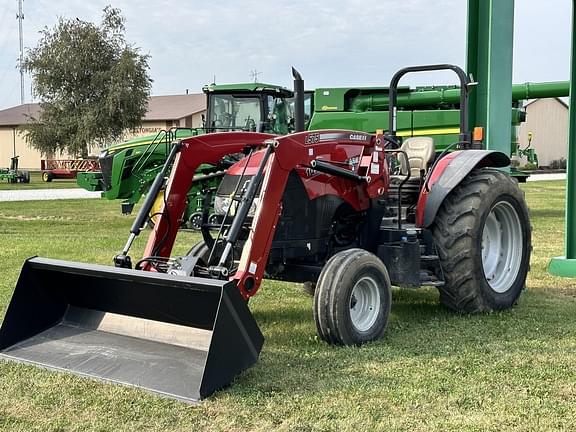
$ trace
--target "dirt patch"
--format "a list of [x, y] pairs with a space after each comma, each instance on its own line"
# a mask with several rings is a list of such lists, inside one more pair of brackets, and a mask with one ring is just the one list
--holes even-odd
[[25, 221], [70, 221], [74, 219], [72, 217], [56, 216], [35, 216], [15, 215], [17, 216], [11, 215], [5, 215], [0, 213], [0, 219], [10, 220]]

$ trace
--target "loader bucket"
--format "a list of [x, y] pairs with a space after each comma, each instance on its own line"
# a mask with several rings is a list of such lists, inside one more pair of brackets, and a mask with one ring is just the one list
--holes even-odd
[[138, 387], [188, 402], [198, 401], [230, 383], [236, 375], [257, 361], [264, 338], [234, 282], [181, 276], [40, 258], [30, 258], [25, 263], [0, 330], [0, 353], [1, 357]]

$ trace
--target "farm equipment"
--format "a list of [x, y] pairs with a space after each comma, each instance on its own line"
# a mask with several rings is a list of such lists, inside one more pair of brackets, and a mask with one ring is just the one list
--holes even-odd
[[[156, 175], [162, 168], [170, 149], [170, 145], [174, 140], [207, 133], [237, 131], [259, 131], [280, 134], [288, 133], [290, 113], [286, 98], [292, 96], [292, 92], [282, 87], [259, 83], [233, 85], [210, 85], [203, 88], [207, 96], [207, 117], [202, 128], [176, 128], [161, 131], [157, 134], [133, 139], [107, 148], [99, 156], [101, 172], [79, 173], [77, 180], [80, 187], [92, 191], [102, 191], [102, 197], [108, 199], [122, 199], [122, 212], [126, 214], [131, 213], [133, 207], [149, 189]], [[228, 163], [224, 159], [218, 166], [202, 165], [197, 173], [191, 189], [188, 194], [189, 205], [183, 218], [184, 225], [190, 228], [198, 228], [198, 215], [203, 209], [203, 191], [216, 187]]]
[[[0, 331], [0, 353], [4, 357], [132, 385], [188, 401], [196, 401], [227, 385], [235, 375], [256, 362], [264, 340], [246, 304], [257, 292], [264, 277], [300, 282], [315, 281], [314, 317], [320, 338], [332, 345], [358, 345], [378, 339], [386, 329], [391, 303], [391, 285], [410, 288], [433, 286], [439, 289], [441, 302], [453, 310], [471, 313], [505, 309], [514, 305], [525, 285], [531, 249], [531, 231], [526, 204], [517, 183], [497, 168], [510, 164], [507, 154], [483, 150], [478, 129], [472, 137], [467, 126], [467, 75], [455, 65], [439, 65], [405, 68], [394, 75], [390, 87], [391, 115], [387, 134], [345, 130], [300, 131], [286, 136], [249, 132], [198, 135], [174, 143], [133, 224], [127, 242], [112, 267], [38, 258], [26, 260]], [[459, 137], [451, 146], [436, 157], [433, 138], [407, 138], [402, 144], [397, 132], [396, 88], [405, 73], [452, 69], [461, 81]], [[195, 173], [201, 164], [217, 164], [224, 156], [241, 152], [247, 155], [230, 169], [229, 181], [232, 192], [217, 233], [202, 225], [203, 241], [193, 246], [185, 257], [170, 257]], [[145, 248], [144, 257], [133, 264], [128, 252], [142, 228], [169, 171], [164, 203]]]
[[0, 180], [6, 180], [10, 183], [30, 183], [30, 175], [29, 171], [25, 170], [18, 170], [19, 160], [19, 156], [13, 156], [11, 160], [10, 168], [6, 169], [0, 169]]
[[[206, 86], [208, 113], [205, 129], [196, 129], [188, 135], [214, 131], [229, 131], [231, 126], [237, 126], [237, 118], [242, 118], [241, 124], [245, 130], [255, 130], [256, 120], [268, 119], [268, 123], [261, 123], [260, 131], [283, 135], [294, 130], [293, 121], [296, 117], [291, 108], [293, 93], [284, 88], [266, 84], [231, 84]], [[319, 88], [312, 92], [306, 92], [306, 110], [301, 117], [307, 130], [331, 129], [349, 129], [372, 133], [388, 122], [389, 92], [387, 87], [347, 88]], [[434, 137], [435, 149], [441, 151], [458, 139], [459, 125], [460, 88], [456, 86], [427, 86], [412, 88], [399, 86], [397, 97], [397, 135], [405, 138], [423, 136]], [[148, 189], [166, 157], [172, 136], [168, 134], [160, 136], [161, 147], [143, 147], [139, 151], [133, 150], [142, 142], [134, 141], [114, 146], [103, 152], [101, 156], [109, 172], [104, 182], [102, 177], [95, 181], [95, 174], [81, 174], [78, 180], [79, 185], [89, 190], [103, 190], [103, 197], [110, 199], [124, 199], [123, 212], [127, 213]], [[534, 98], [568, 96], [569, 82], [519, 83], [512, 86], [512, 118], [513, 132], [510, 143], [510, 155], [521, 155], [522, 150], [518, 148], [517, 128], [525, 120], [525, 112], [521, 106], [521, 101]], [[189, 205], [182, 220], [185, 227], [198, 229], [200, 216], [204, 201], [204, 191], [217, 188], [222, 174], [205, 185], [199, 172], [189, 194]], [[232, 109], [229, 101], [235, 97], [243, 103], [243, 108]], [[527, 177], [526, 173], [513, 169], [512, 174], [522, 182]], [[145, 164], [135, 163], [134, 158], [150, 161]], [[243, 117], [234, 112], [247, 112]], [[210, 215], [212, 221], [217, 220], [215, 216]], [[153, 148], [153, 157], [148, 156]], [[147, 137], [149, 144], [153, 137]], [[295, 85], [303, 80], [295, 80]]]
[[[77, 183], [83, 188], [90, 191], [101, 191], [104, 199], [123, 199], [122, 206], [122, 213], [127, 214], [132, 212], [133, 207], [148, 190], [156, 175], [161, 170], [173, 141], [196, 135], [198, 131], [194, 129], [174, 128], [167, 131], [161, 131], [154, 135], [136, 138], [105, 149], [99, 156], [100, 171], [82, 172], [77, 175]], [[220, 166], [201, 165], [187, 196], [189, 205], [183, 219], [183, 226], [190, 228], [197, 228], [198, 220], [198, 213], [202, 210], [204, 197], [203, 191], [216, 187], [226, 165], [225, 161], [221, 161]], [[161, 204], [163, 194], [157, 196], [157, 203], [151, 214], [151, 222], [155, 219], [154, 214], [157, 206]]]
[[73, 179], [77, 177], [78, 173], [83, 172], [92, 172], [99, 171], [100, 167], [97, 159], [43, 159], [41, 162], [41, 170], [42, 180], [45, 182], [50, 182], [55, 179]]
[[517, 148], [516, 155], [521, 158], [526, 158], [527, 162], [537, 169], [539, 165], [538, 157], [533, 147], [531, 147], [533, 136], [533, 134], [530, 130], [528, 133], [528, 143], [526, 147], [522, 149], [518, 144]]

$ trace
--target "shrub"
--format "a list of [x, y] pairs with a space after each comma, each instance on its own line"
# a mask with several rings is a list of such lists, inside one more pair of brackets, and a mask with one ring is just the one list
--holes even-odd
[[551, 161], [550, 166], [551, 169], [566, 169], [567, 163], [566, 159], [563, 156], [562, 158]]

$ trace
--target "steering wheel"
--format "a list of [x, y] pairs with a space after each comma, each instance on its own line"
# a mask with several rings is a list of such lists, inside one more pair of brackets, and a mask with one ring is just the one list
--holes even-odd
[[250, 132], [256, 132], [256, 124], [255, 120], [249, 117], [246, 120], [245, 128], [244, 129]]
[[401, 146], [397, 139], [396, 140], [396, 136], [392, 136], [385, 134], [381, 136], [385, 140], [384, 147], [386, 149], [399, 149]]

